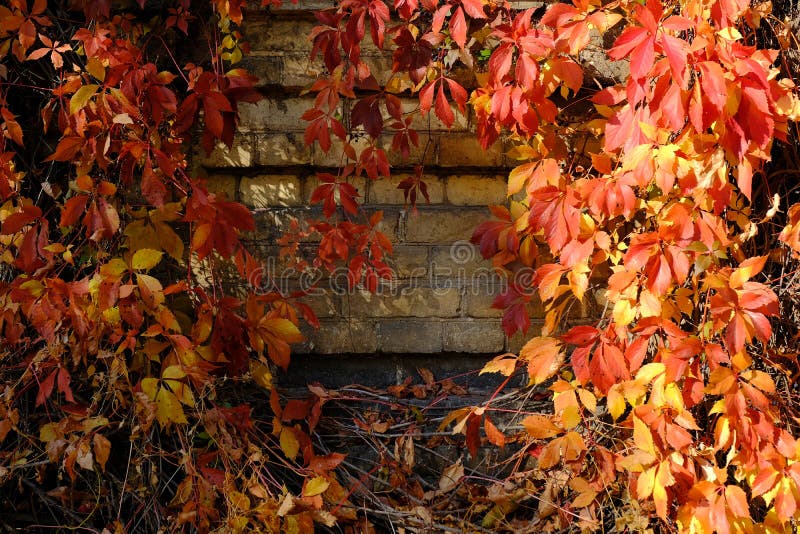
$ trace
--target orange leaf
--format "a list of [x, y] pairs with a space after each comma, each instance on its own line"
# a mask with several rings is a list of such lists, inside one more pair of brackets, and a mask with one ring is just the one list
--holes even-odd
[[95, 434], [93, 437], [93, 442], [94, 456], [96, 461], [104, 472], [105, 466], [110, 455], [111, 443], [106, 437], [100, 434]]
[[564, 354], [561, 350], [561, 344], [557, 339], [543, 336], [534, 338], [527, 342], [520, 352], [520, 358], [528, 362], [528, 371], [531, 381], [534, 385], [540, 384], [555, 375], [561, 367], [564, 361]]
[[488, 440], [493, 444], [499, 447], [504, 447], [506, 440], [505, 435], [500, 431], [497, 428], [493, 423], [488, 417], [484, 417], [484, 427]]
[[536, 414], [528, 416], [523, 419], [522, 424], [529, 435], [536, 439], [545, 439], [553, 437], [563, 432], [563, 430], [554, 424], [550, 417]]

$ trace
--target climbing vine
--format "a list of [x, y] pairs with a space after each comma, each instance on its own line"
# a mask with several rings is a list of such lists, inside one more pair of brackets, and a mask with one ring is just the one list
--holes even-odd
[[[309, 202], [322, 205], [323, 217], [282, 240], [289, 253], [305, 233], [320, 235], [316, 264], [330, 269], [345, 264], [350, 285], [374, 289], [391, 274], [385, 262], [392, 244], [380, 230], [381, 213], [364, 214], [352, 178], [385, 179], [391, 150], [417, 165], [399, 185], [410, 204], [427, 199], [420, 134], [412, 126], [413, 114], [431, 114], [449, 128], [458, 114], [472, 113], [483, 148], [504, 139], [517, 165], [508, 177], [508, 202], [475, 230], [474, 241], [496, 269], [518, 282], [497, 298], [506, 333], [530, 336], [522, 351], [493, 358], [481, 372], [527, 376], [531, 394], [546, 391], [547, 409], [508, 408], [501, 388], [483, 402], [443, 415], [430, 445], [447, 433], [461, 435], [473, 459], [488, 445], [515, 453], [503, 479], [487, 487], [467, 484], [461, 461], [446, 466], [436, 488], [425, 491], [412, 474], [415, 444], [410, 430], [400, 435], [373, 471], [343, 477], [347, 457], [318, 440], [324, 405], [364, 399], [311, 385], [308, 399], [282, 399], [272, 384], [272, 371], [290, 365], [291, 344], [301, 341], [300, 322], [318, 325], [314, 313], [295, 296], [265, 290], [262, 266], [241, 241], [256, 225], [247, 208], [208, 187], [191, 169], [192, 151], [233, 144], [240, 103], [259, 100], [253, 77], [237, 64], [249, 49], [240, 28], [247, 6], [240, 0], [117, 3], [87, 0], [61, 3], [12, 0], [0, 6], [0, 185], [0, 478], [4, 504], [33, 526], [43, 522], [120, 532], [169, 530], [306, 531], [338, 524], [357, 532], [374, 527], [353, 501], [382, 472], [396, 505], [433, 529], [434, 497], [458, 493], [487, 529], [514, 528], [525, 519], [543, 528], [602, 529], [608, 519], [691, 532], [789, 531], [797, 520], [800, 478], [795, 405], [796, 340], [784, 330], [790, 311], [775, 291], [789, 288], [800, 247], [800, 209], [793, 199], [792, 169], [774, 173], [770, 161], [790, 166], [800, 110], [789, 54], [799, 48], [791, 19], [774, 16], [769, 2], [577, 1], [518, 11], [511, 3], [476, 0], [345, 0], [316, 13], [311, 59], [321, 61], [327, 73], [311, 86], [314, 106], [305, 113], [305, 143], [342, 154], [339, 172], [322, 173]], [[457, 385], [420, 370], [424, 385], [394, 385], [380, 401], [425, 423], [424, 413], [402, 399], [462, 394]], [[381, 85], [360, 53], [365, 39], [392, 53], [392, 71]], [[623, 66], [621, 80], [588, 72], [581, 57], [590, 49]], [[589, 298], [601, 302], [602, 314], [589, 324], [569, 324], [568, 310]], [[361, 413], [354, 434], [377, 437], [399, 422]], [[545, 320], [534, 336], [528, 312], [534, 289], [545, 306]], [[234, 297], [227, 283], [231, 268], [260, 291]], [[527, 519], [518, 504], [536, 494], [540, 504]], [[529, 287], [513, 274], [523, 267], [536, 269]], [[419, 108], [405, 110], [399, 96], [414, 94]], [[570, 110], [578, 102], [589, 107], [576, 121]], [[451, 513], [435, 525], [459, 524]]]

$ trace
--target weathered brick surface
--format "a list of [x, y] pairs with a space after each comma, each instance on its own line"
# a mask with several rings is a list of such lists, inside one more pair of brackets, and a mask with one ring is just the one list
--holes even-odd
[[491, 308], [494, 300], [501, 290], [501, 286], [488, 286], [477, 283], [471, 286], [464, 294], [466, 316], [477, 318], [495, 318], [502, 317], [503, 313], [501, 309]]
[[428, 263], [429, 249], [425, 246], [405, 246], [401, 245], [394, 247], [392, 254], [387, 263], [393, 270], [395, 278], [401, 280], [411, 278], [426, 278], [429, 272]]
[[[378, 209], [384, 213], [378, 228], [392, 240], [394, 251], [386, 260], [395, 277], [376, 294], [349, 288], [345, 269], [332, 273], [314, 268], [300, 273], [287, 258], [278, 257], [277, 239], [291, 227], [291, 222], [323, 219], [321, 205], [310, 205], [311, 194], [318, 185], [317, 172], [335, 172], [346, 160], [342, 158], [342, 141], [332, 135], [332, 150], [304, 146], [305, 121], [300, 116], [313, 105], [314, 94], [304, 92], [325, 72], [320, 56], [311, 61], [308, 34], [317, 23], [309, 10], [333, 4], [333, 0], [311, 0], [295, 5], [287, 1], [281, 9], [253, 10], [243, 29], [253, 51], [241, 64], [256, 75], [265, 100], [240, 106], [240, 131], [231, 150], [221, 146], [208, 156], [197, 151], [193, 163], [199, 176], [207, 176], [210, 189], [241, 201], [255, 211], [257, 229], [243, 238], [253, 252], [265, 261], [271, 287], [287, 294], [301, 289], [312, 292], [302, 299], [320, 317], [321, 329], [302, 328], [308, 340], [296, 348], [297, 353], [332, 354], [436, 354], [441, 352], [495, 354], [504, 350], [516, 350], [541, 327], [542, 305], [536, 300], [528, 306], [535, 322], [528, 334], [506, 338], [501, 326], [502, 311], [490, 308], [494, 299], [507, 284], [469, 241], [477, 225], [491, 216], [485, 205], [507, 203], [507, 169], [516, 164], [504, 155], [506, 149], [500, 141], [484, 151], [474, 135], [474, 117], [455, 111], [455, 122], [450, 129], [433, 114], [422, 116], [414, 113], [419, 105], [417, 98], [402, 97], [403, 111], [413, 117], [413, 127], [419, 130], [420, 142], [407, 159], [391, 149], [393, 132], [387, 123], [377, 145], [387, 150], [393, 177], [370, 181], [364, 174], [348, 179], [359, 191], [367, 218]], [[431, 203], [418, 196], [416, 213], [407, 205], [398, 184], [422, 163]], [[391, 71], [392, 51], [377, 49], [368, 37], [362, 49], [362, 57], [380, 83], [385, 82]], [[587, 297], [586, 303], [571, 310], [565, 321], [574, 323], [595, 312], [599, 304]], [[314, 257], [321, 236], [313, 235], [301, 241], [299, 254], [306, 259]], [[459, 67], [449, 74], [468, 89], [475, 87], [475, 76], [471, 70]], [[364, 135], [350, 141], [358, 155], [370, 144]], [[352, 102], [344, 99], [338, 116], [347, 125]], [[238, 281], [237, 290], [245, 291], [248, 281]]]
[[259, 52], [267, 52], [272, 51], [283, 52], [310, 53], [310, 42], [308, 38], [312, 29], [317, 23], [312, 18], [294, 17], [279, 18], [266, 16], [267, 17], [258, 17], [246, 18], [243, 27], [243, 33], [248, 39], [253, 50]]
[[263, 166], [277, 166], [309, 164], [312, 162], [311, 155], [311, 149], [305, 146], [302, 133], [279, 134], [265, 134], [257, 136], [256, 148], [258, 155], [258, 165]]
[[499, 321], [473, 320], [448, 321], [443, 324], [443, 350], [447, 352], [475, 352], [486, 353], [503, 352], [505, 344], [505, 338]]
[[484, 206], [494, 204], [501, 204], [505, 202], [507, 191], [507, 178], [503, 176], [457, 175], [447, 177], [447, 200], [450, 204], [462, 206]]
[[254, 54], [243, 59], [241, 66], [246, 69], [249, 73], [257, 78], [256, 85], [260, 87], [280, 84], [285, 77], [284, 73], [285, 67], [285, 61], [282, 53], [268, 53], [266, 54]]
[[448, 210], [432, 210], [421, 207], [416, 215], [412, 214], [408, 217], [406, 224], [405, 240], [408, 242], [451, 243], [461, 240], [469, 240], [476, 226], [487, 218], [488, 210], [463, 208]]
[[436, 353], [443, 351], [442, 328], [442, 322], [434, 320], [425, 321], [404, 319], [382, 320], [379, 325], [378, 344], [383, 352], [394, 353]]
[[[454, 115], [454, 123], [449, 127], [436, 116], [432, 109], [428, 114], [416, 113], [412, 116], [412, 127], [422, 131], [465, 132], [469, 127], [468, 110], [462, 113], [455, 104], [451, 104], [451, 109]], [[416, 111], [419, 107], [419, 99], [415, 98], [405, 98], [402, 102], [402, 106], [403, 112], [407, 114]]]
[[431, 253], [431, 274], [438, 278], [456, 278], [463, 279], [471, 285], [479, 285], [484, 286], [499, 283], [492, 266], [491, 261], [483, 259], [477, 246], [463, 238], [448, 245], [438, 245], [433, 247]]
[[322, 75], [324, 71], [324, 66], [321, 57], [317, 57], [313, 62], [308, 54], [293, 55], [283, 55], [282, 62], [281, 82], [283, 86], [290, 87], [305, 87], [310, 85]]
[[324, 287], [317, 290], [311, 290], [310, 294], [298, 300], [303, 303], [308, 305], [318, 318], [332, 318], [340, 316], [339, 309], [339, 296], [332, 292], [328, 291], [324, 291]]
[[254, 151], [252, 137], [248, 135], [237, 135], [231, 148], [229, 148], [221, 142], [216, 145], [210, 154], [206, 154], [204, 150], [198, 147], [198, 161], [200, 165], [209, 168], [242, 168], [251, 167], [254, 163]]
[[439, 137], [439, 153], [438, 164], [443, 167], [460, 167], [464, 166], [475, 167], [499, 167], [504, 165], [503, 146], [499, 141], [486, 149], [482, 148], [476, 136], [470, 132], [462, 134], [446, 134]]
[[303, 131], [308, 123], [300, 118], [302, 114], [313, 106], [313, 98], [286, 98], [271, 97], [262, 99], [259, 103], [243, 103], [239, 104], [240, 120], [240, 128], [245, 130], [286, 132], [291, 131]]
[[[313, 153], [314, 164], [319, 167], [328, 167], [341, 168], [348, 160], [343, 156], [344, 142], [340, 139], [331, 133], [331, 146], [328, 151], [324, 151], [317, 142], [314, 144]], [[353, 148], [357, 158], [369, 145], [368, 141], [364, 136], [350, 141], [350, 144]]]
[[506, 351], [518, 354], [521, 348], [532, 338], [540, 334], [542, 325], [540, 322], [533, 322], [527, 333], [516, 332], [513, 336], [506, 336]]
[[215, 174], [207, 178], [207, 186], [209, 191], [215, 193], [224, 193], [228, 199], [232, 200], [236, 199], [237, 185], [237, 177], [231, 175]]
[[374, 322], [368, 321], [332, 319], [328, 320], [322, 319], [320, 323], [320, 328], [316, 329], [306, 326], [301, 329], [306, 338], [305, 342], [295, 348], [295, 352], [300, 353], [336, 354], [359, 353], [375, 353], [379, 347], [378, 325]]
[[304, 204], [303, 193], [303, 185], [298, 176], [269, 174], [271, 175], [259, 175], [252, 177], [241, 178], [240, 189], [241, 199], [243, 203], [249, 207], [257, 209], [261, 208], [297, 206]]
[[396, 282], [381, 288], [378, 293], [374, 294], [364, 291], [355, 291], [343, 296], [343, 313], [348, 316], [357, 317], [453, 317], [458, 315], [460, 299], [460, 294], [457, 288], [431, 288], [419, 287], [413, 283]]

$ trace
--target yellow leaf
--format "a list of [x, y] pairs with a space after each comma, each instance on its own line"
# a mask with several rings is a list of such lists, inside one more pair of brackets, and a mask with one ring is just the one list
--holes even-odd
[[159, 384], [159, 380], [155, 378], [146, 378], [141, 381], [141, 388], [144, 393], [148, 396], [151, 401], [155, 401], [158, 391]]
[[739, 30], [732, 26], [730, 26], [718, 31], [717, 34], [723, 39], [730, 41], [734, 41], [742, 39], [742, 35]]
[[661, 299], [647, 289], [643, 289], [639, 296], [639, 307], [642, 317], [656, 317], [661, 315], [662, 309], [662, 304]]
[[163, 252], [153, 249], [144, 248], [146, 249], [139, 249], [134, 253], [131, 264], [132, 268], [136, 270], [148, 270], [156, 266], [160, 261], [163, 255]]
[[508, 353], [501, 355], [494, 358], [483, 367], [479, 374], [490, 373], [499, 373], [505, 376], [510, 376], [516, 368], [517, 358], [514, 354]]
[[615, 421], [619, 419], [626, 409], [626, 402], [619, 390], [618, 384], [614, 384], [608, 392], [607, 397], [607, 406], [610, 413]]
[[254, 381], [260, 386], [267, 390], [272, 390], [272, 375], [268, 367], [260, 362], [251, 359], [250, 364], [250, 371]]
[[104, 81], [106, 72], [105, 68], [103, 65], [103, 61], [96, 57], [90, 57], [86, 62], [86, 70], [93, 76], [100, 81]]
[[137, 274], [136, 276], [140, 297], [149, 308], [156, 308], [164, 302], [165, 298], [162, 285], [157, 279], [149, 275], [141, 274]]
[[635, 416], [633, 418], [634, 425], [633, 436], [635, 445], [640, 449], [650, 454], [655, 458], [657, 455], [656, 450], [652, 434], [649, 428], [642, 420]]
[[110, 261], [103, 265], [101, 267], [100, 271], [103, 276], [117, 277], [128, 270], [128, 266], [122, 259], [118, 258], [112, 258]]
[[507, 195], [512, 196], [522, 190], [526, 183], [526, 182], [539, 163], [537, 162], [532, 162], [516, 167], [510, 172], [508, 182], [508, 190]]
[[280, 445], [282, 450], [288, 459], [293, 460], [296, 458], [299, 451], [299, 443], [292, 428], [284, 427], [281, 429], [280, 440]]
[[92, 96], [96, 93], [99, 86], [96, 84], [91, 84], [80, 87], [71, 98], [69, 106], [70, 114], [74, 115], [78, 111], [82, 109], [88, 102]]
[[739, 375], [744, 379], [751, 383], [750, 384], [767, 393], [775, 393], [775, 383], [770, 375], [762, 371], [754, 370], [747, 370]]
[[162, 378], [167, 379], [178, 380], [185, 377], [186, 374], [181, 367], [176, 365], [173, 365], [166, 368], [162, 373]]
[[250, 509], [250, 500], [247, 496], [240, 492], [236, 491], [229, 491], [226, 495], [229, 501], [233, 508], [246, 511]]
[[594, 394], [587, 390], [581, 388], [577, 390], [577, 392], [582, 404], [590, 411], [594, 414], [596, 412], [597, 400]]
[[658, 376], [666, 372], [666, 367], [664, 363], [660, 362], [651, 362], [653, 363], [646, 364], [641, 367], [637, 373], [636, 377], [636, 381], [644, 384], [648, 384], [654, 380]]
[[569, 272], [567, 274], [567, 278], [570, 288], [575, 296], [580, 301], [582, 301], [585, 293], [588, 288], [589, 281], [588, 276], [588, 268], [584, 263], [580, 263]]
[[175, 395], [177, 399], [184, 404], [193, 407], [195, 403], [194, 398], [189, 385], [179, 381], [173, 380], [165, 380], [164, 382]]
[[655, 484], [656, 466], [651, 466], [643, 471], [639, 476], [637, 482], [637, 497], [641, 500], [645, 499], [653, 494], [654, 484]]
[[613, 311], [613, 318], [615, 323], [620, 327], [629, 325], [636, 317], [636, 310], [631, 306], [631, 302], [626, 299], [621, 299], [615, 303]]
[[581, 420], [580, 411], [578, 407], [579, 406], [571, 405], [566, 407], [563, 411], [561, 415], [561, 421], [563, 425], [566, 430], [570, 430], [574, 428], [580, 424]]
[[59, 430], [58, 423], [47, 423], [40, 428], [40, 435], [39, 437], [40, 441], [47, 443], [56, 439], [63, 436], [63, 431]]
[[282, 318], [264, 318], [259, 323], [259, 328], [264, 328], [282, 339], [288, 343], [293, 343], [302, 342], [304, 339], [297, 326], [290, 320]]
[[157, 236], [160, 247], [167, 252], [170, 256], [179, 261], [182, 261], [183, 257], [184, 244], [183, 241], [174, 231], [169, 225], [163, 222], [156, 222], [154, 225], [155, 232]]
[[311, 497], [323, 493], [330, 486], [330, 482], [320, 475], [315, 478], [308, 480], [304, 486], [303, 493], [304, 497]]
[[28, 280], [19, 285], [20, 289], [27, 291], [30, 295], [37, 298], [44, 293], [45, 287], [40, 281], [36, 280]]
[[156, 418], [162, 426], [167, 426], [171, 421], [180, 424], [187, 424], [188, 422], [186, 418], [182, 407], [177, 397], [171, 392], [164, 388], [160, 388], [155, 399], [157, 407], [156, 412]]
[[732, 436], [730, 424], [730, 418], [723, 416], [718, 419], [714, 429], [715, 441], [715, 450], [722, 450], [730, 447], [732, 440], [731, 441]]
[[655, 504], [657, 513], [662, 519], [666, 519], [668, 511], [668, 496], [665, 488], [675, 483], [674, 477], [672, 475], [669, 468], [669, 460], [659, 463], [653, 486], [652, 496]]

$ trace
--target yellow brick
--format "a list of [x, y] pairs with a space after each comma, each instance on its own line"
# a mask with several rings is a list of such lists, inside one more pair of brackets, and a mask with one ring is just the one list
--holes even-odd
[[447, 178], [447, 199], [450, 204], [465, 206], [484, 206], [492, 204], [502, 204], [506, 202], [507, 182], [505, 177], [501, 176], [455, 175]]
[[303, 204], [302, 185], [298, 177], [289, 175], [260, 175], [250, 178], [243, 178], [240, 185], [241, 201], [250, 208], [260, 208], [296, 206]]

